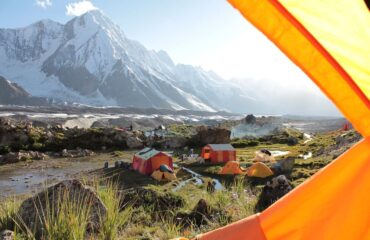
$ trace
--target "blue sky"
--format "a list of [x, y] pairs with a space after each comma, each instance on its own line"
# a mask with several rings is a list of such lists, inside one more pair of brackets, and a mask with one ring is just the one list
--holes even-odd
[[[293, 65], [277, 50], [234, 9], [224, 0], [92, 0], [91, 3], [102, 11], [121, 27], [129, 38], [137, 40], [144, 44], [149, 49], [162, 49], [168, 52], [175, 62], [199, 65], [208, 70], [212, 69], [226, 78], [236, 77], [240, 78], [247, 77], [271, 77], [293, 71], [302, 77]], [[0, 28], [6, 28], [23, 27], [39, 20], [48, 18], [63, 23], [74, 17], [66, 15], [66, 6], [76, 1], [60, 0], [0, 0]], [[266, 64], [271, 64], [270, 72], [266, 72]], [[279, 67], [274, 67], [277, 61], [281, 62]]]

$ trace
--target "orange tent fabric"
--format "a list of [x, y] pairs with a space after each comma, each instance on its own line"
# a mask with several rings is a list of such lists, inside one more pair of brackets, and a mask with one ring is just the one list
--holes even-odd
[[145, 148], [133, 155], [133, 160], [132, 165], [133, 169], [143, 174], [150, 175], [155, 171], [159, 169], [161, 165], [166, 165], [173, 169], [173, 161], [172, 157], [167, 154], [163, 152], [161, 152], [151, 148]]
[[239, 162], [235, 161], [230, 161], [225, 164], [225, 165], [221, 170], [219, 174], [225, 175], [230, 174], [241, 174], [245, 173], [242, 171], [245, 170], [241, 168]]
[[364, 0], [239, 0], [228, 0], [231, 4], [241, 12], [243, 16], [259, 29], [317, 84], [320, 88], [336, 105], [353, 125], [365, 138], [337, 159], [318, 172], [312, 177], [261, 213], [197, 237], [203, 240], [225, 240], [238, 239], [271, 240], [284, 239], [288, 240], [327, 239], [370, 239], [370, 103], [369, 99], [370, 95], [370, 14]]

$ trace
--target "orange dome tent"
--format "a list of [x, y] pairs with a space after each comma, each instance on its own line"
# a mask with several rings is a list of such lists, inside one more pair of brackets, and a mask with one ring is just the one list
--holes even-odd
[[236, 161], [230, 161], [225, 164], [225, 165], [221, 170], [219, 174], [225, 175], [230, 174], [243, 174], [245, 170], [240, 167], [240, 163]]
[[274, 240], [282, 239], [286, 240], [333, 239], [339, 240], [358, 239], [370, 239], [370, 103], [370, 14], [364, 0], [228, 0], [231, 4], [241, 12], [243, 16], [259, 29], [317, 84], [322, 91], [332, 100], [350, 122], [355, 129], [361, 133], [364, 139], [334, 161], [322, 169], [309, 179], [261, 213], [197, 237], [203, 240], [229, 240], [233, 239]]
[[246, 175], [250, 177], [252, 177], [265, 178], [273, 175], [274, 174], [270, 168], [263, 163], [261, 162], [257, 162], [253, 164], [247, 169]]

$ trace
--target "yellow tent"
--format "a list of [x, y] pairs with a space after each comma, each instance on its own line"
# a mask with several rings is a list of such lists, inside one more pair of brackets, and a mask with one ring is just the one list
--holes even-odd
[[252, 164], [247, 170], [246, 174], [250, 177], [254, 177], [265, 178], [273, 175], [273, 173], [271, 169], [263, 163], [259, 162]]
[[228, 0], [231, 4], [241, 12], [243, 16], [259, 29], [317, 84], [320, 88], [336, 105], [357, 130], [363, 135], [364, 139], [319, 172], [261, 213], [253, 215], [245, 219], [197, 237], [203, 240], [229, 240], [234, 239], [275, 240], [282, 239], [286, 240], [331, 239], [341, 240], [356, 239], [370, 239], [370, 100], [370, 14], [364, 0]]
[[235, 161], [230, 161], [225, 164], [225, 165], [221, 170], [219, 174], [225, 175], [230, 174], [243, 174], [245, 170], [241, 168], [239, 162]]
[[176, 179], [176, 177], [175, 173], [165, 172], [163, 172], [158, 169], [159, 170], [154, 171], [151, 175], [152, 177], [158, 181], [167, 180], [167, 181], [171, 181]]

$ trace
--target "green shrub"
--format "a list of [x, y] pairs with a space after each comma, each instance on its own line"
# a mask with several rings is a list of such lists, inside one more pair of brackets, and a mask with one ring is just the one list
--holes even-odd
[[11, 152], [11, 147], [7, 145], [3, 146], [0, 146], [0, 154], [6, 154], [10, 152]]
[[44, 149], [44, 145], [42, 143], [36, 142], [34, 144], [33, 142], [32, 148], [33, 150], [40, 151]]
[[234, 139], [231, 143], [232, 146], [237, 148], [250, 147], [258, 146], [259, 145], [259, 141], [255, 140], [240, 139], [236, 140]]

